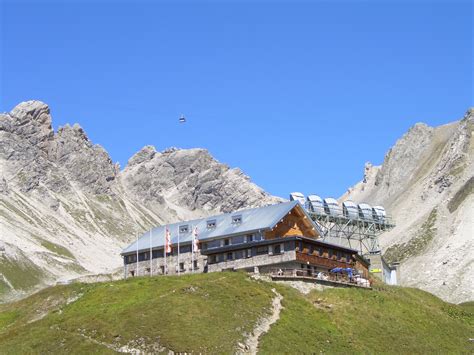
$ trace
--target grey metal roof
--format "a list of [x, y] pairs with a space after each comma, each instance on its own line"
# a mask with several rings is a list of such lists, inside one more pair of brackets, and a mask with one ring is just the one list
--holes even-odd
[[[138, 250], [149, 250], [151, 244], [152, 248], [159, 248], [164, 246], [164, 238], [166, 226], [171, 234], [171, 241], [172, 245], [177, 244], [179, 227], [184, 225], [188, 225], [188, 232], [179, 234], [179, 241], [183, 244], [192, 242], [192, 231], [194, 227], [198, 227], [198, 239], [201, 241], [224, 236], [228, 236], [253, 232], [261, 230], [267, 230], [272, 228], [290, 211], [300, 203], [297, 200], [288, 202], [256, 208], [238, 211], [231, 213], [222, 214], [194, 220], [180, 222], [156, 227], [142, 235], [138, 240]], [[122, 251], [123, 255], [137, 250], [137, 242], [135, 241]], [[242, 216], [242, 222], [237, 224], [232, 224], [232, 216]], [[215, 220], [216, 224], [216, 228], [207, 228], [207, 221]], [[306, 214], [305, 209], [300, 205], [302, 211]], [[151, 243], [150, 242], [150, 232], [151, 234]], [[311, 220], [308, 215], [309, 222]]]

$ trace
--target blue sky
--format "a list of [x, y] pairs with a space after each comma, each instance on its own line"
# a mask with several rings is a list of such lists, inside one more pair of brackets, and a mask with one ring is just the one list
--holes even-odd
[[[364, 162], [382, 163], [385, 153], [408, 128], [418, 121], [439, 125], [461, 118], [468, 107], [473, 105], [473, 10], [471, 1], [312, 1], [300, 2], [244, 1], [170, 2], [150, 1], [110, 2], [73, 1], [66, 5], [59, 2], [3, 1], [1, 6], [0, 111], [10, 111], [19, 101], [38, 99], [50, 104], [55, 128], [66, 123], [80, 123], [92, 141], [102, 145], [123, 168], [128, 159], [144, 145], [155, 145], [159, 151], [171, 146], [186, 148], [205, 147], [220, 161], [242, 169], [255, 182], [271, 193], [286, 197], [289, 192], [298, 191], [336, 197], [362, 178]], [[189, 121], [181, 126], [177, 120], [182, 112]]]

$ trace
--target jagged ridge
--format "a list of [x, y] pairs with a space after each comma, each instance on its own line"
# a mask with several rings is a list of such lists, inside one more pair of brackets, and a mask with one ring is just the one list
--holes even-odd
[[393, 260], [398, 258], [402, 263], [402, 284], [419, 287], [452, 302], [460, 302], [474, 299], [474, 281], [472, 277], [474, 270], [474, 196], [472, 186], [474, 171], [474, 110], [470, 109], [460, 121], [434, 128], [418, 123], [411, 129], [389, 150], [381, 167], [373, 167], [370, 163], [366, 164], [364, 180], [348, 190], [341, 199], [351, 199], [357, 202], [365, 201], [384, 205], [394, 215], [397, 225], [395, 229], [383, 235], [380, 241], [384, 251], [388, 251], [387, 257]]
[[[204, 149], [179, 150], [175, 148], [160, 153], [150, 146], [145, 147], [131, 158], [126, 168], [122, 172], [102, 147], [91, 142], [79, 124], [62, 126], [54, 133], [49, 107], [40, 101], [29, 101], [20, 104], [9, 113], [0, 115], [0, 228], [1, 235], [0, 256], [0, 295], [11, 294], [11, 291], [25, 291], [39, 285], [88, 273], [111, 272], [121, 265], [119, 252], [136, 234], [154, 225], [176, 220], [267, 204], [278, 201], [251, 182], [239, 169], [231, 169], [217, 161]], [[27, 285], [14, 281], [13, 274], [35, 275]]]

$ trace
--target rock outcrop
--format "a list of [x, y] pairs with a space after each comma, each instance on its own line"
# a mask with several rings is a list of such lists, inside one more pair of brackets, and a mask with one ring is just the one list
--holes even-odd
[[267, 204], [278, 201], [251, 182], [239, 169], [232, 169], [216, 161], [207, 151], [200, 149], [181, 150], [175, 148], [159, 153], [151, 145], [144, 148], [130, 159], [126, 168], [122, 172], [102, 147], [92, 143], [79, 125], [65, 126], [53, 131], [49, 107], [40, 101], [29, 101], [20, 104], [9, 113], [0, 114], [0, 285], [0, 298], [10, 297], [46, 284], [86, 274], [112, 272], [121, 265], [120, 250], [138, 233], [154, 225], [183, 219]]
[[350, 199], [355, 201], [382, 204], [394, 217], [397, 225], [395, 229], [382, 235], [380, 242], [387, 259], [401, 262], [402, 280], [403, 285], [419, 287], [455, 303], [474, 299], [474, 198], [474, 112], [471, 108], [460, 121], [434, 128], [418, 123], [404, 135], [387, 154], [381, 167], [366, 166], [364, 180], [348, 190], [341, 200]]

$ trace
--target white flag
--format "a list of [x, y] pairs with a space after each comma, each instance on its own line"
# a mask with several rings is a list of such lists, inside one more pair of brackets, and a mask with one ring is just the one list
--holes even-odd
[[196, 226], [193, 231], [193, 243], [192, 248], [193, 253], [198, 251], [199, 247], [198, 232], [197, 226]]

